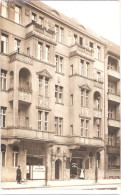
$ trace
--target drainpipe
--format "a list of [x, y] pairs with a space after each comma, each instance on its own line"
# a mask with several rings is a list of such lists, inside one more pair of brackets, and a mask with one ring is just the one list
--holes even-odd
[[45, 186], [47, 186], [47, 182], [48, 178], [47, 177], [48, 173], [48, 169], [47, 156], [47, 144], [45, 144]]

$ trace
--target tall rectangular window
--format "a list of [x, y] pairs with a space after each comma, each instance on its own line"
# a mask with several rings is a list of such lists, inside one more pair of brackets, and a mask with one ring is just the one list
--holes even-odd
[[17, 167], [18, 165], [18, 152], [13, 152], [13, 167]]
[[21, 23], [21, 7], [17, 5], [15, 5], [15, 22], [19, 24]]
[[46, 62], [49, 62], [49, 54], [50, 46], [46, 45]]
[[89, 64], [90, 63], [86, 62], [86, 77], [89, 77]]
[[19, 54], [20, 48], [20, 43], [21, 41], [17, 39], [15, 39], [14, 42], [14, 51], [17, 51]]
[[81, 36], [79, 39], [79, 44], [82, 45], [83, 45], [83, 38]]
[[2, 33], [1, 40], [1, 52], [6, 54], [7, 52], [8, 54], [8, 36]]
[[5, 151], [1, 151], [1, 157], [2, 167], [5, 167]]
[[55, 117], [55, 133], [58, 134], [58, 119], [59, 118]]
[[59, 103], [62, 103], [63, 101], [63, 87], [59, 87]]
[[85, 120], [81, 119], [81, 136], [84, 136], [84, 121]]
[[36, 19], [36, 14], [32, 13], [32, 21], [35, 21]]
[[63, 119], [61, 118], [59, 118], [59, 130], [58, 134], [61, 135], [62, 135], [63, 129]]
[[1, 2], [2, 10], [1, 15], [6, 18], [8, 17], [8, 6], [7, 8], [8, 4], [7, 6], [7, 1], [3, 1]]
[[73, 65], [71, 65], [71, 75], [73, 75]]
[[82, 88], [81, 93], [81, 106], [84, 106], [84, 90]]
[[97, 81], [100, 82], [101, 77], [101, 73], [99, 72], [97, 72]]
[[84, 73], [84, 60], [80, 60], [80, 75], [82, 75], [83, 77]]
[[64, 42], [63, 41], [63, 33], [64, 29], [60, 27], [60, 43]]
[[59, 39], [59, 26], [55, 25], [55, 41], [58, 41]]
[[100, 125], [97, 125], [97, 137], [100, 137]]
[[42, 43], [38, 42], [38, 60], [42, 60]]
[[70, 105], [73, 105], [73, 95], [74, 94], [70, 95]]
[[38, 130], [42, 130], [42, 112], [40, 111], [38, 111]]
[[89, 44], [90, 49], [91, 48], [93, 48], [93, 43], [91, 41]]
[[45, 131], [49, 130], [48, 129], [48, 112], [45, 112]]
[[101, 60], [100, 59], [100, 53], [101, 51], [100, 46], [97, 46], [97, 59]]
[[73, 125], [70, 125], [70, 134], [72, 137], [73, 133]]
[[43, 26], [44, 19], [41, 17], [39, 17], [39, 23], [41, 26], [42, 28]]
[[7, 90], [7, 71], [3, 70], [1, 70], [1, 90]]
[[1, 107], [0, 113], [0, 117], [1, 121], [0, 123], [1, 127], [4, 127], [5, 129], [6, 125], [6, 109], [8, 108], [4, 107]]
[[46, 77], [45, 79], [45, 97], [48, 97], [48, 81], [49, 81]]
[[42, 95], [42, 77], [39, 77], [39, 95]]
[[85, 133], [86, 137], [88, 137], [88, 130], [89, 122], [90, 121], [86, 120], [86, 130], [85, 128], [86, 132]]
[[63, 62], [63, 58], [61, 57], [60, 56], [59, 68], [59, 72], [62, 73]]
[[59, 86], [55, 85], [55, 102], [58, 102], [58, 87]]
[[57, 73], [58, 67], [58, 56], [56, 54], [55, 59], [55, 70]]
[[88, 91], [86, 91], [86, 107], [88, 107]]
[[78, 43], [77, 42], [77, 36], [78, 35], [74, 34], [74, 44]]

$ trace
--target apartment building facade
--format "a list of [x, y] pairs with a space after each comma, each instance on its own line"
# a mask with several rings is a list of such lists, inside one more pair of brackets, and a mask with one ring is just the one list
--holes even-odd
[[20, 164], [22, 172], [22, 178], [27, 179], [42, 179], [42, 175], [48, 180], [60, 180], [79, 179], [81, 170], [84, 169], [84, 175], [85, 179], [120, 178], [120, 77], [119, 58], [120, 60], [119, 48], [106, 40], [91, 33], [83, 26], [53, 9], [38, 1], [2, 1], [0, 8], [0, 21], [1, 27], [0, 46], [1, 50], [0, 54], [1, 62], [1, 167], [1, 177], [2, 181], [16, 181], [16, 168]]

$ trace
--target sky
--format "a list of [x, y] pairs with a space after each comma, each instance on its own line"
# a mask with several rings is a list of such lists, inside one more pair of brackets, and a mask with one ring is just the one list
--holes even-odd
[[119, 45], [120, 45], [120, 2], [118, 1], [61, 1], [55, 0], [57, 1], [41, 1], [44, 3], [57, 10], [63, 14], [71, 18], [76, 18], [79, 23], [92, 30], [96, 33]]

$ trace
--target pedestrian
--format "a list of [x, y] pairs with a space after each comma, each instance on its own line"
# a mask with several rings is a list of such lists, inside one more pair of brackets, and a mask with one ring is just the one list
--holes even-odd
[[80, 174], [80, 179], [84, 179], [84, 169], [82, 167]]
[[19, 183], [20, 185], [21, 181], [21, 172], [20, 165], [19, 165], [16, 171], [16, 177], [17, 183]]

